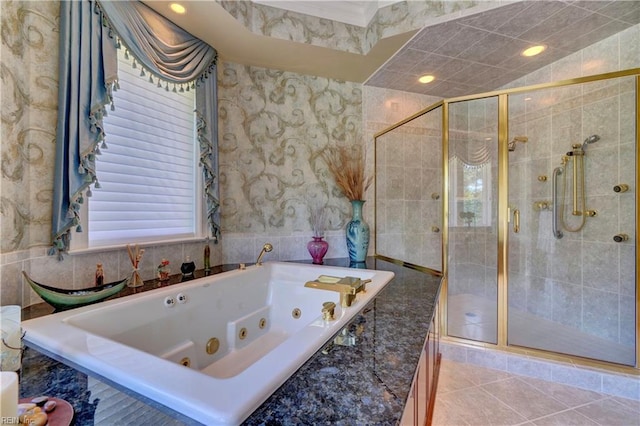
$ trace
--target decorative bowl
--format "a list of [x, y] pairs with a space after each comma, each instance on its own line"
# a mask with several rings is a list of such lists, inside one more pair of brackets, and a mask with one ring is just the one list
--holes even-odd
[[101, 301], [120, 292], [127, 284], [128, 278], [118, 281], [98, 286], [81, 289], [63, 289], [41, 284], [31, 279], [25, 271], [22, 271], [25, 278], [31, 287], [41, 298], [54, 307], [57, 311], [61, 311], [87, 305]]

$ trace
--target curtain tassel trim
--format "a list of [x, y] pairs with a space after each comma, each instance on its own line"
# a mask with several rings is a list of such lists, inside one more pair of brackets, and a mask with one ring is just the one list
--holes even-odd
[[[153, 84], [157, 82], [156, 86], [160, 88], [164, 87], [165, 91], [171, 91], [174, 93], [178, 92], [183, 93], [195, 89], [195, 87], [208, 78], [211, 73], [215, 72], [215, 68], [217, 61], [217, 53], [212, 61], [202, 73], [191, 82], [178, 82], [166, 79], [158, 75], [144, 66], [142, 62], [136, 58], [130, 50], [126, 48], [126, 47], [119, 37], [116, 36], [117, 43], [116, 45], [117, 49], [125, 48], [124, 57], [127, 61], [131, 61], [132, 68], [136, 69], [140, 67], [140, 77], [146, 77], [147, 73], [149, 76], [149, 83]], [[120, 88], [117, 82], [113, 88], [114, 91]], [[170, 88], [170, 84], [173, 84], [173, 89]]]
[[[83, 184], [70, 199], [70, 203], [66, 215], [67, 219], [71, 219], [69, 225], [65, 228], [59, 231], [53, 238], [52, 246], [49, 250], [49, 255], [53, 255], [58, 254], [58, 259], [63, 261], [63, 254], [68, 249], [71, 238], [71, 229], [75, 227], [75, 232], [83, 232], [80, 220], [80, 212], [81, 206], [84, 202], [83, 192], [86, 190], [86, 197], [92, 197], [91, 184], [97, 189], [101, 188], [97, 179], [95, 167], [96, 155], [100, 155], [100, 145], [106, 149], [105, 137], [105, 133], [103, 129], [103, 119], [106, 114], [106, 106], [101, 106], [92, 110], [89, 115], [90, 128], [91, 132], [97, 134], [94, 142], [89, 151], [80, 157], [80, 163], [78, 167], [78, 173], [83, 176]], [[117, 81], [107, 83], [107, 90], [110, 95], [117, 85]], [[113, 108], [113, 98], [109, 96], [112, 108]]]

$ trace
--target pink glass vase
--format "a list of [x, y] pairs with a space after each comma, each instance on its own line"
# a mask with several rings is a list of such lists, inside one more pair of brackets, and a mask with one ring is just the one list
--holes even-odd
[[313, 264], [323, 264], [323, 258], [327, 252], [329, 246], [327, 242], [323, 240], [323, 237], [312, 236], [313, 241], [308, 242], [307, 247], [308, 250], [311, 255], [313, 260]]

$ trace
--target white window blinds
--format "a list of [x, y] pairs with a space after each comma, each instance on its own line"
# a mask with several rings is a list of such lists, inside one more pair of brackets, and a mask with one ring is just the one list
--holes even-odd
[[100, 188], [93, 191], [93, 195], [89, 200], [89, 246], [99, 246], [122, 243], [174, 239], [197, 236], [199, 219], [197, 189], [198, 173], [193, 110], [195, 91], [174, 92], [171, 84], [168, 91], [151, 83], [148, 76], [140, 77], [140, 69], [132, 68], [131, 61], [124, 58], [120, 50], [118, 64], [120, 89], [114, 93], [115, 111], [110, 111], [104, 121], [107, 149], [102, 149], [102, 154], [97, 156], [96, 167]]

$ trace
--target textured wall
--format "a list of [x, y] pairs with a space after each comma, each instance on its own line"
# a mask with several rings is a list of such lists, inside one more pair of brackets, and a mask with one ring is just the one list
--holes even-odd
[[247, 28], [256, 34], [324, 47], [353, 53], [366, 54], [380, 39], [403, 33], [420, 29], [426, 24], [432, 23], [440, 18], [447, 20], [457, 18], [466, 13], [472, 13], [499, 5], [502, 1], [488, 2], [481, 2], [465, 0], [423, 0], [401, 1], [380, 9], [365, 28], [358, 26], [316, 17], [245, 1], [218, 1], [222, 7]]

